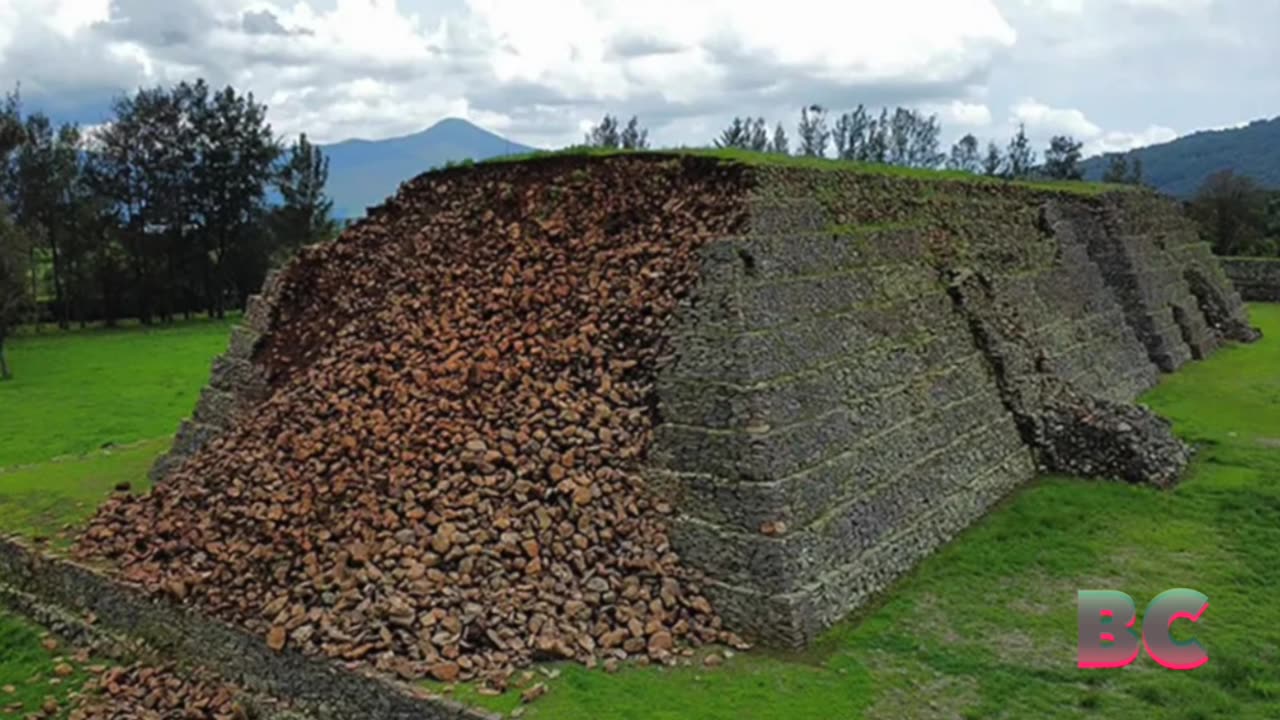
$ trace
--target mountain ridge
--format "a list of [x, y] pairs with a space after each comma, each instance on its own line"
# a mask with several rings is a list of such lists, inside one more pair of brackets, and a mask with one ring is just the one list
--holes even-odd
[[[1131, 156], [1142, 158], [1144, 181], [1162, 192], [1185, 199], [1191, 197], [1209, 176], [1222, 170], [1231, 170], [1238, 174], [1250, 177], [1264, 187], [1280, 189], [1280, 116], [1270, 119], [1259, 119], [1238, 127], [1196, 131], [1168, 142], [1147, 146], [1130, 151]], [[1087, 180], [1100, 180], [1114, 155], [1125, 153], [1110, 153], [1086, 159], [1081, 165]]]
[[[333, 215], [341, 220], [357, 218], [395, 193], [401, 183], [436, 167], [469, 159], [478, 161], [506, 155], [527, 153], [539, 149], [508, 139], [462, 118], [450, 117], [439, 121], [419, 132], [383, 139], [353, 138], [319, 146], [331, 160], [327, 192], [333, 200]], [[1085, 159], [1081, 165], [1087, 180], [1100, 180], [1114, 155], [1125, 154], [1142, 158], [1145, 182], [1160, 191], [1184, 199], [1191, 197], [1210, 174], [1227, 169], [1252, 178], [1264, 187], [1280, 189], [1280, 116], [1270, 119], [1259, 119], [1238, 127], [1197, 131], [1164, 143], [1147, 146], [1124, 153], [1109, 153]]]
[[331, 163], [326, 191], [333, 200], [333, 215], [341, 220], [361, 217], [368, 208], [379, 204], [395, 192], [401, 183], [433, 168], [467, 159], [480, 160], [506, 155], [531, 152], [537, 148], [515, 142], [460, 118], [444, 118], [419, 132], [385, 139], [353, 138], [319, 146]]

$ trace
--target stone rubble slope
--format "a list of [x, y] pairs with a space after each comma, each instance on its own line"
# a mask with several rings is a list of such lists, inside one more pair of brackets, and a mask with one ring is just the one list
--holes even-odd
[[234, 688], [205, 677], [190, 677], [171, 668], [136, 664], [129, 667], [111, 668], [89, 682], [68, 716], [69, 720], [250, 720], [250, 712], [240, 699], [240, 692]]
[[1118, 478], [1128, 482], [1166, 488], [1175, 486], [1191, 459], [1192, 449], [1175, 436], [1171, 423], [1145, 407], [1092, 395], [1063, 379], [1064, 373], [1047, 353], [1030, 340], [1027, 325], [1017, 307], [997, 299], [988, 280], [981, 273], [954, 273], [950, 280], [949, 294], [969, 325], [976, 342], [991, 363], [1002, 401], [1014, 418], [1025, 443], [1036, 453], [1039, 471], [1077, 476]]
[[308, 249], [279, 277], [279, 306], [254, 359], [270, 383], [269, 398], [238, 415], [229, 430], [204, 445], [145, 497], [116, 497], [101, 509], [77, 545], [80, 556], [112, 560], [125, 579], [259, 632], [269, 645], [365, 664], [408, 678], [477, 679], [502, 688], [515, 668], [544, 657], [585, 661], [636, 656], [669, 662], [683, 645], [740, 641], [724, 631], [694, 572], [681, 565], [667, 538], [669, 507], [648, 494], [639, 474], [653, 435], [655, 374], [669, 352], [664, 327], [697, 278], [699, 245], [736, 231], [745, 219], [736, 168], [705, 159], [624, 157], [603, 162], [568, 159], [424, 175], [332, 244]]

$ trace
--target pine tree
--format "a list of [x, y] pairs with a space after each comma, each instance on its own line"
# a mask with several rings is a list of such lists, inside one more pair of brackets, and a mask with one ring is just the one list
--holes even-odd
[[879, 118], [870, 122], [868, 130], [867, 141], [863, 150], [856, 159], [865, 162], [883, 164], [888, 161], [889, 147], [890, 121], [887, 109], [882, 109]]
[[633, 115], [622, 132], [619, 138], [619, 144], [623, 149], [634, 150], [641, 150], [648, 149], [649, 145], [648, 140], [648, 130], [641, 127], [637, 117]]
[[845, 159], [847, 156], [849, 140], [849, 113], [838, 116], [831, 135], [837, 159]]
[[1143, 167], [1143, 163], [1140, 155], [1134, 153], [1130, 164], [1131, 170], [1127, 182], [1133, 185], [1140, 185], [1144, 184]]
[[983, 170], [983, 163], [980, 154], [980, 145], [978, 139], [973, 134], [967, 134], [952, 146], [947, 163], [947, 169], [977, 174]]
[[749, 148], [754, 151], [759, 152], [766, 152], [769, 148], [769, 136], [766, 122], [763, 117], [757, 117], [751, 126]]
[[782, 123], [778, 123], [775, 129], [769, 151], [776, 154], [788, 155], [790, 151], [789, 148], [789, 140]]
[[888, 138], [887, 161], [890, 165], [905, 166], [910, 166], [910, 153], [915, 122], [914, 114], [905, 108], [897, 107], [893, 114], [888, 127]]
[[999, 177], [1004, 175], [1005, 165], [1005, 160], [998, 145], [994, 141], [989, 142], [987, 152], [982, 162], [982, 173], [989, 177]]
[[1136, 153], [1131, 151], [1126, 153], [1116, 153], [1108, 156], [1108, 166], [1102, 177], [1102, 181], [1106, 183], [1139, 185], [1143, 184], [1143, 169], [1141, 157]]
[[1036, 155], [1025, 132], [1025, 125], [1020, 125], [1018, 131], [1010, 141], [1006, 155], [1006, 175], [1012, 179], [1024, 179], [1030, 176], [1036, 162]]
[[917, 111], [909, 111], [909, 115], [912, 119], [909, 144], [907, 156], [907, 166], [925, 169], [934, 169], [941, 165], [945, 159], [939, 148], [939, 138], [942, 131], [936, 115], [925, 117]]
[[302, 133], [289, 150], [286, 160], [279, 169], [275, 182], [282, 198], [282, 205], [273, 211], [271, 221], [277, 262], [293, 254], [298, 248], [330, 239], [336, 234], [336, 224], [330, 216], [332, 202], [324, 193], [329, 171], [329, 160], [318, 147], [310, 143], [306, 135]]
[[[10, 212], [0, 198], [0, 381], [13, 377], [5, 356], [5, 340], [11, 328], [19, 322], [28, 296], [27, 289], [30, 255], [26, 239], [10, 220]], [[15, 92], [8, 95], [4, 106], [0, 110], [0, 178], [3, 182], [0, 188], [7, 194], [13, 190], [9, 174], [12, 153], [23, 144], [25, 134], [20, 117], [20, 104], [18, 96]]]
[[716, 148], [747, 148], [751, 147], [752, 132], [750, 121], [735, 117], [731, 123], [714, 142]]
[[1045, 154], [1044, 172], [1047, 177], [1058, 180], [1079, 180], [1084, 176], [1079, 164], [1082, 157], [1082, 143], [1069, 136], [1054, 136], [1051, 140], [1050, 145]]
[[1116, 153], [1109, 156], [1109, 161], [1108, 166], [1101, 180], [1106, 183], [1123, 184], [1128, 182], [1130, 177], [1127, 155], [1122, 153]]
[[798, 128], [799, 151], [802, 156], [813, 157], [824, 157], [827, 145], [830, 139], [830, 131], [827, 126], [825, 109], [821, 106], [816, 104], [802, 109], [801, 119]]
[[[201, 143], [202, 152], [195, 167], [197, 196], [202, 202], [197, 214], [204, 220], [201, 231], [209, 261], [205, 293], [211, 314], [222, 317], [229, 299], [241, 303], [258, 287], [248, 287], [256, 276], [258, 284], [269, 263], [269, 253], [256, 232], [263, 223], [265, 187], [274, 178], [275, 164], [280, 152], [265, 118], [266, 107], [256, 103], [252, 94], [241, 95], [229, 86], [212, 96], [207, 104], [197, 109], [193, 124]], [[232, 289], [239, 297], [227, 296]]]
[[[19, 322], [23, 308], [28, 299], [27, 278], [29, 267], [29, 250], [23, 233], [9, 221], [8, 211], [0, 201], [0, 381], [12, 379], [12, 373], [7, 361], [5, 349], [5, 341], [12, 327]], [[0, 138], [0, 159], [4, 159], [4, 141]]]
[[33, 255], [39, 254], [48, 264], [53, 297], [53, 307], [60, 327], [68, 328], [70, 311], [70, 269], [76, 265], [80, 247], [70, 220], [74, 215], [75, 187], [79, 181], [80, 136], [77, 126], [67, 124], [55, 131], [51, 120], [42, 113], [34, 113], [23, 119], [15, 96], [10, 122], [20, 129], [16, 153], [12, 161], [11, 196], [16, 220], [25, 236], [32, 241], [29, 247], [32, 267], [41, 267]]
[[621, 140], [618, 119], [607, 113], [600, 123], [592, 128], [586, 135], [585, 144], [589, 147], [615, 149], [621, 147]]
[[861, 159], [865, 152], [871, 121], [864, 106], [859, 105], [854, 111], [842, 114], [836, 124], [833, 136], [838, 157], [842, 159]]

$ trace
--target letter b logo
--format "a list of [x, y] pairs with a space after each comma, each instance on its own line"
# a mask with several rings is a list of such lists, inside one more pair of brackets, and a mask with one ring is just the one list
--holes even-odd
[[1133, 663], [1140, 651], [1140, 640], [1151, 658], [1164, 667], [1175, 670], [1190, 670], [1200, 667], [1209, 660], [1204, 648], [1194, 638], [1180, 643], [1172, 638], [1172, 624], [1181, 618], [1197, 623], [1208, 606], [1208, 597], [1197, 591], [1181, 588], [1165, 591], [1152, 600], [1143, 616], [1141, 635], [1133, 629], [1137, 619], [1135, 602], [1128, 594], [1117, 591], [1078, 591], [1078, 666], [1082, 668], [1118, 668]]

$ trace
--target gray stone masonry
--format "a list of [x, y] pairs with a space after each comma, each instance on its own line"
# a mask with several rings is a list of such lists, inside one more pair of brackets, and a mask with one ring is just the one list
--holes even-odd
[[1263, 302], [1280, 302], [1280, 258], [1262, 258], [1224, 257], [1219, 260], [1225, 272], [1244, 300]]
[[61, 618], [60, 625], [92, 615], [96, 636], [112, 638], [119, 651], [141, 653], [162, 659], [207, 668], [225, 680], [253, 692], [295, 703], [315, 720], [348, 720], [355, 717], [375, 720], [498, 720], [495, 716], [425, 692], [405, 684], [357, 671], [348, 671], [327, 660], [306, 657], [290, 650], [279, 654], [269, 649], [262, 638], [169, 601], [150, 597], [145, 592], [87, 566], [41, 554], [15, 540], [0, 538], [0, 605], [7, 605], [35, 618]]
[[266, 279], [261, 293], [250, 297], [241, 323], [233, 329], [227, 351], [213, 361], [209, 383], [202, 391], [192, 417], [181, 423], [170, 450], [154, 463], [149, 473], [152, 482], [161, 482], [203, 445], [230, 427], [236, 415], [265, 398], [268, 392], [266, 380], [252, 361], [253, 353], [261, 337], [269, 330], [280, 288], [279, 276], [273, 273]]
[[1171, 204], [1145, 193], [1120, 193], [1094, 198], [973, 185], [912, 187], [909, 180], [849, 177], [824, 180], [819, 173], [761, 171], [749, 227], [741, 236], [723, 238], [703, 247], [701, 281], [676, 318], [673, 359], [658, 378], [659, 418], [650, 459], [652, 484], [681, 510], [672, 533], [676, 550], [710, 577], [710, 592], [727, 625], [771, 645], [800, 646], [865, 602], [1039, 471], [1097, 475], [1168, 487], [1190, 458], [1167, 422], [1131, 402], [1166, 372], [1207, 355], [1227, 340], [1252, 339], [1239, 301], [1190, 225]]

